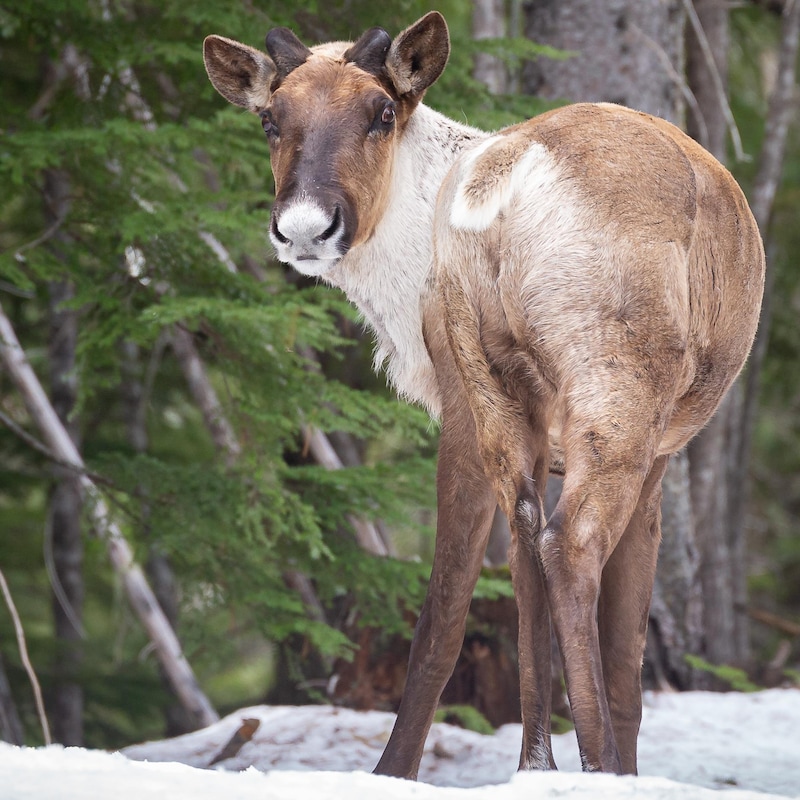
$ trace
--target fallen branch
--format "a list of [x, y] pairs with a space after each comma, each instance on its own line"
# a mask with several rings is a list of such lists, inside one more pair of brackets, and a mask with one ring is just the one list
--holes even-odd
[[83, 462], [73, 442], [64, 428], [26, 357], [9, 320], [0, 306], [0, 357], [49, 447], [58, 459], [67, 463], [81, 472], [79, 479], [83, 490], [88, 500], [95, 529], [106, 544], [110, 561], [121, 579], [131, 605], [148, 633], [168, 677], [182, 703], [206, 726], [220, 718], [200, 688], [192, 671], [182, 652], [180, 644], [158, 603], [118, 524], [111, 516], [105, 501], [95, 483], [86, 475]]

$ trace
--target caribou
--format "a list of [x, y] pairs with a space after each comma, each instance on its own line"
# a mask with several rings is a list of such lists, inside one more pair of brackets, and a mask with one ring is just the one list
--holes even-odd
[[[679, 128], [646, 114], [608, 103], [570, 104], [492, 134], [455, 122], [420, 102], [444, 69], [450, 53], [448, 27], [439, 12], [430, 12], [394, 38], [377, 26], [351, 42], [306, 46], [286, 27], [268, 31], [265, 52], [221, 36], [206, 37], [203, 54], [210, 81], [225, 99], [258, 115], [268, 142], [276, 192], [268, 234], [281, 261], [345, 292], [375, 333], [375, 361], [401, 396], [423, 405], [441, 424], [437, 474], [437, 535], [429, 588], [413, 637], [404, 696], [376, 773], [415, 779], [435, 708], [461, 649], [471, 596], [482, 565], [493, 513], [498, 503], [511, 524], [509, 563], [519, 615], [518, 649], [523, 737], [519, 769], [554, 769], [550, 729], [551, 629], [557, 640], [584, 770], [634, 774], [641, 709], [641, 668], [660, 537], [661, 480], [669, 458], [706, 424], [745, 362], [757, 327], [765, 267], [760, 235], [742, 192], [727, 170]], [[549, 472], [563, 475], [563, 492], [548, 519], [542, 503]]]

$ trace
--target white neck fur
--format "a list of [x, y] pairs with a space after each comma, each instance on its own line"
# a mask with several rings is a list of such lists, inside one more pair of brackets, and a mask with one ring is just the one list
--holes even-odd
[[389, 205], [374, 234], [368, 241], [353, 248], [323, 278], [344, 291], [350, 301], [354, 303], [376, 335], [375, 368], [385, 367], [389, 381], [401, 396], [422, 404], [434, 418], [439, 415], [441, 405], [437, 380], [423, 340], [421, 298], [431, 269], [433, 218], [438, 191], [445, 176], [459, 153], [486, 138], [489, 134], [455, 122], [421, 104], [412, 115], [396, 149]]

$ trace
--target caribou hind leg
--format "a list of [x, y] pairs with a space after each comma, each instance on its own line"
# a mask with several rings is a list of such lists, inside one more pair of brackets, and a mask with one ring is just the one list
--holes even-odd
[[[663, 463], [654, 469], [656, 444], [662, 425], [647, 426], [630, 419], [627, 433], [614, 435], [613, 427], [601, 434], [596, 425], [580, 436], [577, 422], [563, 437], [573, 444], [567, 453], [567, 470], [561, 497], [538, 542], [551, 614], [562, 657], [566, 684], [584, 770], [621, 773], [630, 767], [629, 759], [621, 760], [606, 686], [598, 620], [602, 574], [627, 529], [632, 543], [642, 544], [642, 526], [638, 520], [630, 528], [647, 476], [656, 477], [663, 469]], [[639, 581], [620, 568], [630, 565], [625, 543], [617, 561], [612, 561], [605, 579], [609, 587], [614, 579], [619, 580], [617, 610], [624, 606], [624, 593], [640, 592], [644, 595], [633, 620], [606, 621], [603, 627], [604, 643], [619, 646], [626, 641], [625, 666], [611, 672], [616, 684], [622, 674], [632, 668], [630, 650], [638, 650], [644, 603], [650, 596], [643, 583], [652, 577], [650, 561], [656, 555], [652, 546], [648, 551], [647, 577]], [[623, 698], [614, 697], [614, 706], [621, 715], [619, 699], [630, 700], [631, 689], [627, 689]], [[610, 587], [605, 596], [606, 603], [613, 597]], [[628, 639], [637, 643], [631, 649]]]
[[523, 735], [519, 769], [555, 769], [551, 743], [551, 633], [550, 618], [543, 576], [537, 550], [537, 541], [544, 524], [543, 496], [547, 477], [547, 464], [541, 458], [533, 472], [533, 477], [520, 476], [520, 483], [513, 499], [513, 511], [510, 524], [512, 539], [509, 554], [509, 562], [519, 619], [518, 641], [521, 711], [523, 726]]
[[537, 541], [544, 524], [543, 502], [549, 464], [546, 409], [528, 371], [532, 363], [521, 355], [522, 369], [509, 368], [506, 386], [489, 367], [483, 336], [492, 339], [492, 331], [478, 329], [483, 314], [469, 302], [462, 286], [443, 276], [440, 285], [447, 335], [453, 360], [463, 382], [464, 390], [475, 424], [475, 435], [485, 471], [494, 488], [498, 503], [508, 519], [512, 535], [509, 553], [509, 563], [519, 616], [518, 649], [523, 738], [519, 769], [555, 768], [552, 752], [550, 728], [551, 698], [550, 622], [543, 576], [537, 550]]
[[637, 739], [641, 717], [641, 666], [646, 640], [648, 616], [660, 539], [660, 516], [661, 482], [668, 460], [666, 455], [656, 460], [643, 486], [637, 506], [623, 536], [606, 563], [602, 576], [598, 613], [598, 622], [604, 679], [613, 728], [619, 752], [622, 772], [636, 774]]

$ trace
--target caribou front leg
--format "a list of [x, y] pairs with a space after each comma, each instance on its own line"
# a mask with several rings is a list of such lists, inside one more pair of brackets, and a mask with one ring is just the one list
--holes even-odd
[[466, 406], [456, 407], [451, 401], [443, 416], [443, 426], [440, 441], [437, 481], [438, 513], [435, 553], [428, 592], [413, 638], [406, 685], [393, 731], [375, 773], [416, 780], [426, 737], [431, 726], [439, 698], [452, 672], [463, 643], [467, 615], [472, 595], [482, 564], [496, 501], [476, 450], [472, 419]]

